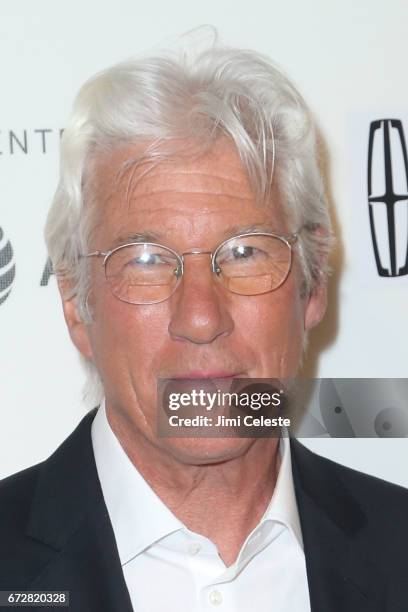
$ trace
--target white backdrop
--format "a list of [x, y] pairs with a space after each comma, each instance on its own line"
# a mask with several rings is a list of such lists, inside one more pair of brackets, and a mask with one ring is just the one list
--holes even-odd
[[[331, 286], [331, 305], [325, 321], [315, 335], [310, 351], [310, 374], [331, 377], [408, 377], [407, 276], [381, 279], [376, 271], [368, 223], [367, 184], [367, 149], [370, 122], [386, 118], [400, 119], [408, 136], [408, 81], [406, 75], [406, 28], [408, 12], [407, 0], [285, 0], [204, 0], [200, 2], [155, 0], [145, 3], [123, 0], [113, 2], [36, 0], [2, 0], [0, 7], [0, 226], [1, 274], [9, 272], [0, 288], [0, 478], [47, 457], [74, 427], [86, 410], [81, 399], [83, 375], [65, 329], [54, 278], [45, 286], [39, 286], [47, 257], [41, 232], [57, 179], [59, 130], [64, 127], [75, 93], [86, 78], [105, 66], [155, 46], [164, 46], [178, 35], [200, 24], [213, 23], [226, 43], [251, 47], [268, 54], [294, 79], [315, 114], [328, 150], [326, 163], [336, 226], [340, 239]], [[406, 440], [314, 440], [307, 445], [341, 462], [408, 486], [408, 444]], [[403, 202], [398, 239], [407, 242]], [[12, 262], [6, 258], [8, 240], [14, 249]], [[16, 277], [11, 283], [13, 265]]]

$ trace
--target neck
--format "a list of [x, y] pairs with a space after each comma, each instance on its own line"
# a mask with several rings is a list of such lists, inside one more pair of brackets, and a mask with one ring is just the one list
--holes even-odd
[[[232, 452], [217, 461], [209, 463], [205, 453], [200, 461], [196, 456], [189, 462], [185, 457], [181, 460], [179, 454], [172, 449], [160, 447], [151, 442], [137, 430], [129, 428], [129, 423], [122, 423], [116, 414], [107, 409], [108, 422], [129, 458], [150, 486], [177, 518], [183, 522], [189, 530], [207, 537], [217, 546], [220, 556], [228, 566], [235, 561], [245, 539], [261, 519], [269, 503], [274, 490], [280, 465], [279, 438], [258, 438], [251, 440], [236, 439], [238, 451]], [[215, 442], [219, 445], [223, 441], [219, 439]], [[202, 440], [194, 440], [196, 445]]]

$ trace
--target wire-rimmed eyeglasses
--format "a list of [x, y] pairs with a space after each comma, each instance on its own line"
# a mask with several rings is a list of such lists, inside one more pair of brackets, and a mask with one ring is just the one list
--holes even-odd
[[113, 295], [120, 300], [132, 304], [155, 304], [167, 300], [176, 291], [184, 272], [184, 258], [188, 255], [211, 255], [211, 269], [216, 278], [225, 288], [234, 293], [247, 296], [259, 295], [276, 290], [284, 283], [288, 276], [292, 265], [292, 247], [297, 240], [299, 231], [285, 236], [263, 232], [253, 232], [236, 235], [224, 241], [213, 251], [193, 249], [180, 254], [169, 247], [153, 242], [133, 242], [122, 245], [108, 251], [96, 251], [82, 255], [85, 257], [103, 257], [105, 276]]

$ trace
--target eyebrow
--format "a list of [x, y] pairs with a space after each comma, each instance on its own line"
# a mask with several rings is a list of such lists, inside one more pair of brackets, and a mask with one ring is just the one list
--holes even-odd
[[159, 242], [163, 238], [160, 234], [153, 232], [147, 232], [139, 233], [134, 233], [124, 236], [119, 237], [114, 240], [112, 248], [123, 245], [136, 242], [155, 242], [153, 243]]
[[[230, 237], [233, 237], [242, 234], [254, 232], [266, 232], [284, 236], [288, 233], [277, 230], [275, 224], [268, 222], [263, 223], [258, 223], [245, 226], [239, 225], [231, 226], [224, 230], [220, 242], [222, 242]], [[149, 230], [141, 232], [133, 233], [124, 236], [120, 236], [115, 239], [111, 248], [115, 248], [126, 244], [144, 242], [149, 242], [162, 244], [165, 239], [165, 234]]]
[[265, 222], [263, 223], [258, 223], [246, 226], [238, 225], [230, 227], [226, 230], [225, 235], [229, 234], [232, 238], [235, 234], [236, 235], [254, 232], [263, 232], [272, 233], [280, 235], [286, 235], [287, 232], [283, 232], [278, 230], [275, 224], [271, 222]]

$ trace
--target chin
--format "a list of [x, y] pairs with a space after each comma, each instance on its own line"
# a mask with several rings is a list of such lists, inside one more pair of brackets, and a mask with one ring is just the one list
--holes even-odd
[[227, 438], [175, 438], [167, 439], [166, 444], [161, 444], [162, 450], [172, 455], [178, 462], [190, 465], [199, 465], [223, 463], [237, 458], [245, 454], [255, 441], [255, 438], [241, 438], [233, 437]]

